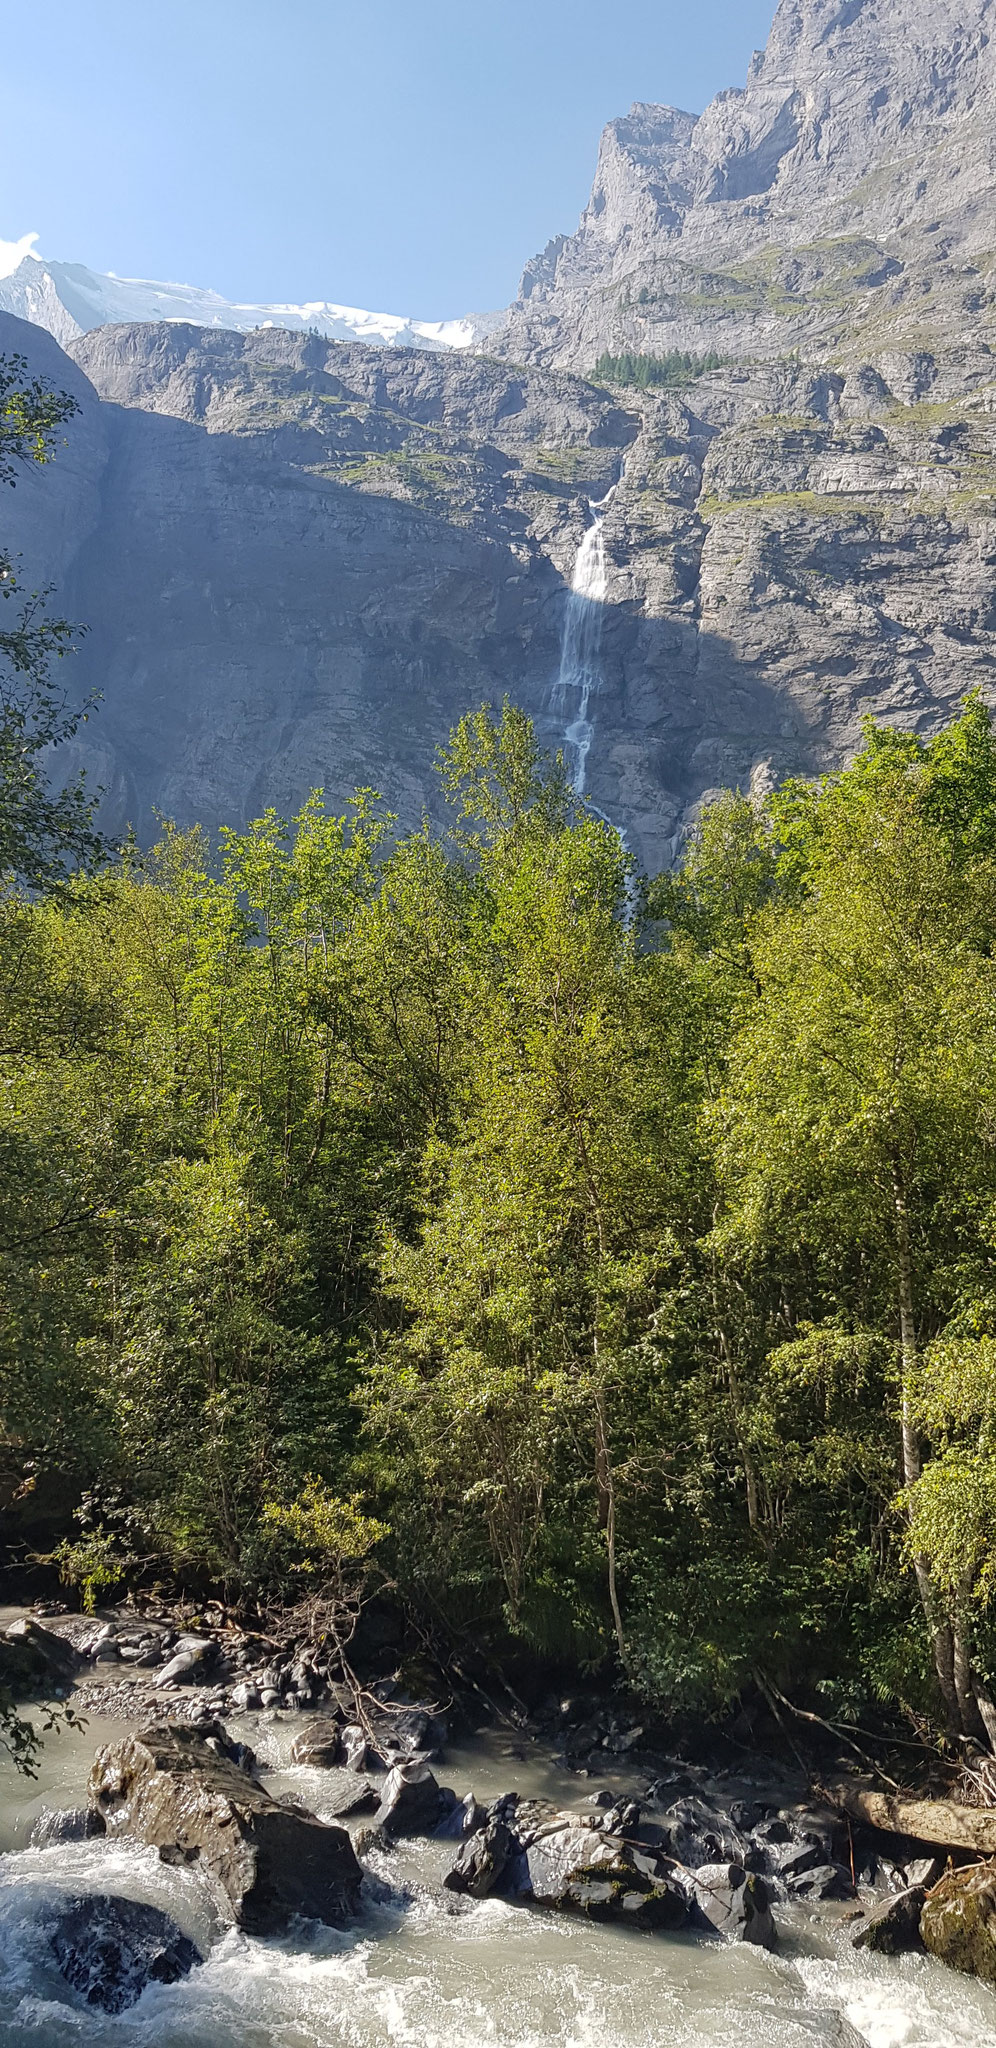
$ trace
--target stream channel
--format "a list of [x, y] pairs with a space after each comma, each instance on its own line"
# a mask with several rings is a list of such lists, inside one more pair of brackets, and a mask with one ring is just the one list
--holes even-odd
[[[164, 1867], [154, 1852], [110, 1839], [38, 1848], [25, 1847], [34, 1821], [45, 1809], [81, 1805], [94, 1749], [129, 1732], [125, 1724], [92, 1716], [85, 1728], [48, 1737], [37, 1781], [26, 1781], [6, 1762], [0, 1770], [0, 2036], [3, 2048], [363, 2048], [861, 2048], [996, 2048], [996, 1997], [925, 1957], [883, 1958], [854, 1951], [842, 1909], [778, 1906], [779, 1953], [692, 1935], [656, 1936], [540, 1912], [495, 1899], [475, 1903], [440, 1890], [454, 1845], [414, 1840], [368, 1860], [392, 1893], [346, 1932], [308, 1925], [280, 1940], [251, 1939], [220, 1924], [206, 1882], [192, 1870]], [[86, 1891], [114, 1893], [161, 1906], [194, 1938], [207, 1961], [177, 1986], [150, 1985], [136, 2006], [115, 2018], [80, 2007], [58, 1971], [48, 1940], [55, 1900]], [[538, 1745], [491, 1732], [445, 1752], [442, 1781], [487, 1800], [513, 1788], [580, 1809], [596, 1787], [552, 1765]], [[256, 1715], [228, 1726], [257, 1750], [269, 1790], [292, 1795], [323, 1816], [323, 1772], [289, 1764], [301, 1714]]]

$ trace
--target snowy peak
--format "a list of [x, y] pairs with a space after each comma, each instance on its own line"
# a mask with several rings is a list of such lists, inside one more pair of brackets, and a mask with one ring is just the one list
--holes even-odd
[[91, 329], [110, 324], [176, 321], [243, 332], [269, 325], [298, 332], [315, 331], [328, 339], [435, 350], [468, 349], [498, 321], [487, 316], [432, 322], [415, 321], [403, 315], [376, 313], [323, 300], [296, 304], [236, 304], [209, 289], [184, 284], [125, 278], [95, 272], [85, 265], [43, 260], [33, 253], [34, 234], [15, 243], [0, 241], [0, 309], [47, 329], [64, 346]]

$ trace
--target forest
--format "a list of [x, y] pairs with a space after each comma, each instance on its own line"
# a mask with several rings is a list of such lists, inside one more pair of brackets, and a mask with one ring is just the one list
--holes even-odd
[[[9, 1564], [27, 1561], [18, 1533], [36, 1511], [60, 1576], [88, 1602], [151, 1583], [258, 1609], [348, 1577], [391, 1601], [425, 1639], [507, 1664], [615, 1676], [664, 1715], [720, 1715], [750, 1692], [791, 1698], [846, 1726], [884, 1710], [940, 1737], [996, 1738], [996, 1031], [996, 735], [977, 695], [934, 737], [871, 726], [851, 766], [753, 803], [733, 792], [708, 806], [677, 872], [642, 879], [617, 834], [583, 805], [513, 703], [468, 713], [438, 758], [451, 823], [401, 834], [376, 793], [362, 790], [340, 818], [316, 791], [292, 821], [269, 811], [243, 832], [164, 829], [157, 846], [108, 848], [82, 785], [49, 788], [51, 750], [76, 730], [57, 681], [70, 630], [17, 591], [16, 565], [3, 562], [13, 626], [0, 640], [0, 1408], [0, 1491]], [[51, 455], [68, 408], [6, 365], [0, 476]]]

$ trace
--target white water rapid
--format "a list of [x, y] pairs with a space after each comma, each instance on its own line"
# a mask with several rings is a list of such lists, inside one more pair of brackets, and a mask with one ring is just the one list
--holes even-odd
[[604, 609], [607, 593], [607, 568], [604, 538], [604, 519], [617, 487], [613, 485], [603, 499], [588, 502], [592, 519], [578, 551], [562, 629], [560, 669], [552, 695], [551, 709], [562, 730], [562, 743], [574, 793], [583, 797], [586, 788], [587, 762], [594, 731], [591, 719], [591, 701], [601, 684], [601, 646]]
[[[80, 1804], [94, 1748], [125, 1733], [124, 1726], [92, 1716], [89, 1725], [47, 1740], [38, 1784], [18, 1780], [7, 1759], [0, 1762], [0, 2038], [1, 2048], [996, 2048], [996, 2000], [987, 1989], [919, 1955], [892, 1959], [853, 1950], [845, 1909], [778, 1908], [781, 1944], [775, 1954], [690, 1933], [665, 1937], [532, 1910], [497, 1899], [458, 1899], [440, 1887], [454, 1845], [416, 1839], [370, 1857], [387, 1889], [354, 1926], [340, 1932], [303, 1923], [282, 1939], [255, 1939], [222, 1926], [210, 1889], [195, 1867], [168, 1867], [151, 1851], [114, 1838], [26, 1849], [31, 1823], [43, 1808]], [[135, 2006], [115, 2018], [84, 2007], [60, 1975], [48, 1939], [58, 1899], [85, 1892], [109, 1892], [163, 1907], [194, 1938], [206, 1960], [178, 1985], [151, 1984]], [[483, 1799], [510, 1788], [579, 1805], [592, 1788], [550, 1765], [530, 1741], [489, 1735], [448, 1754], [441, 1775], [462, 1792], [473, 1785]], [[271, 1714], [231, 1725], [257, 1747], [273, 1792], [295, 1795], [321, 1816], [326, 1798], [322, 1772], [288, 1764], [300, 1715]]]

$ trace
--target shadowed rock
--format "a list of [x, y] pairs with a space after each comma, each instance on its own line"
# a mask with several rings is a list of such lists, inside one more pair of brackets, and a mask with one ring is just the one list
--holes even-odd
[[203, 1959], [191, 1940], [159, 1909], [129, 1900], [97, 1895], [68, 1899], [50, 1939], [62, 1974], [88, 2005], [114, 2015], [135, 2005], [149, 1983], [175, 1984]]

